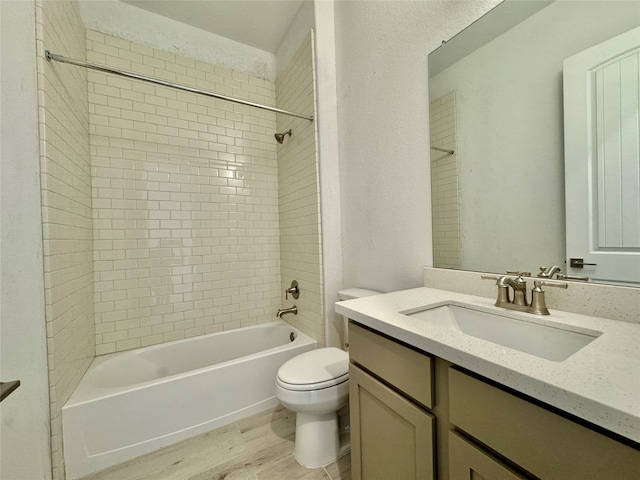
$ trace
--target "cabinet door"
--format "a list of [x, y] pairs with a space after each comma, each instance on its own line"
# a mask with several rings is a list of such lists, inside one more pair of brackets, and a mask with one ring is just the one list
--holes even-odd
[[449, 444], [450, 480], [521, 480], [526, 478], [519, 475], [504, 465], [487, 453], [481, 450], [464, 439], [454, 432], [449, 432]]
[[434, 417], [360, 369], [351, 364], [349, 381], [350, 386], [351, 447], [352, 477], [356, 480], [363, 479], [370, 480], [409, 479], [434, 480]]
[[582, 480], [640, 480], [640, 450], [617, 441], [578, 423], [457, 369], [449, 368], [449, 396], [450, 420], [455, 426], [524, 470], [541, 479]]

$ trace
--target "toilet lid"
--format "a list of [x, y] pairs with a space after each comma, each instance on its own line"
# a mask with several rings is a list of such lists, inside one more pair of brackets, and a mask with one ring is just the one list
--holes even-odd
[[285, 362], [278, 371], [277, 382], [281, 387], [292, 390], [311, 390], [330, 387], [348, 380], [349, 357], [347, 353], [334, 347], [321, 348], [301, 354]]

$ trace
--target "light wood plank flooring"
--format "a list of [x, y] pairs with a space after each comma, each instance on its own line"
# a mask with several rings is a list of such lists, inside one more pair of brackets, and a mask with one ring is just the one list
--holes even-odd
[[83, 480], [268, 480], [350, 480], [350, 454], [345, 455], [325, 468], [308, 469], [299, 465], [293, 456], [295, 424], [295, 414], [282, 407], [277, 407], [190, 439], [102, 471], [84, 478]]

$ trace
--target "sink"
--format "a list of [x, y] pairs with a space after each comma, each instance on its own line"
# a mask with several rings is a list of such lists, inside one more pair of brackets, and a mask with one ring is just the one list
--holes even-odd
[[455, 305], [446, 305], [438, 307], [409, 312], [401, 312], [413, 317], [427, 321], [436, 327], [459, 331], [465, 334], [542, 358], [554, 361], [563, 361], [594, 340], [603, 332], [574, 328], [570, 326], [560, 324], [550, 325], [532, 322]]

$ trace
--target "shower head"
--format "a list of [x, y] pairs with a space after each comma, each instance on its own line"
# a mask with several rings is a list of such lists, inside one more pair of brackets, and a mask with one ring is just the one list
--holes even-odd
[[291, 136], [292, 132], [292, 130], [290, 129], [282, 133], [278, 133], [274, 134], [274, 136], [276, 140], [279, 144], [282, 144], [286, 135], [287, 135]]

